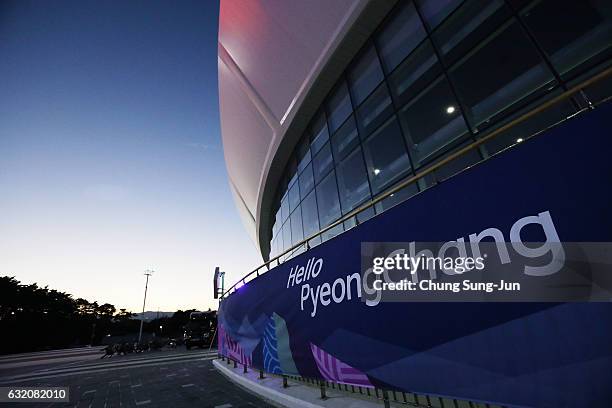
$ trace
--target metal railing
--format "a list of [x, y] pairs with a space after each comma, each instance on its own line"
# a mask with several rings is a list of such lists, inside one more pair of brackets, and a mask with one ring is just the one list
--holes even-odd
[[249, 372], [258, 372], [257, 380], [261, 380], [271, 377], [282, 379], [282, 388], [294, 387], [294, 384], [289, 384], [289, 380], [319, 389], [321, 401], [338, 396], [329, 394], [334, 392], [349, 395], [354, 398], [381, 402], [385, 408], [391, 408], [391, 404], [395, 405], [420, 408], [430, 408], [434, 407], [441, 408], [506, 408], [506, 405], [479, 402], [418, 392], [401, 391], [387, 388], [361, 386], [294, 375], [269, 373], [261, 369], [218, 353], [218, 358], [229, 366], [245, 375]]
[[[322, 229], [292, 246], [273, 258], [262, 264], [244, 276], [233, 285], [220, 295], [222, 299], [246, 283], [248, 278], [253, 276], [257, 277], [262, 273], [267, 272], [275, 261], [277, 266], [281, 264], [281, 259], [288, 254], [292, 254], [301, 248], [310, 249], [309, 242], [362, 212], [368, 209], [397, 192], [439, 169], [450, 162], [460, 157], [499, 136], [508, 130], [522, 123], [544, 111], [582, 91], [586, 88], [612, 75], [612, 66], [544, 102], [528, 112], [512, 120], [479, 139], [445, 157], [427, 168], [407, 178], [385, 191], [377, 197], [358, 207]], [[572, 115], [574, 116], [593, 107], [584, 108]], [[266, 272], [260, 272], [265, 268]]]

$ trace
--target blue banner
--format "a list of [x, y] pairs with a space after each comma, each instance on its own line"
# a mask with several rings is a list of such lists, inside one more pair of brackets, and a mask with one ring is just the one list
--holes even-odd
[[[219, 316], [220, 353], [271, 373], [296, 375], [368, 387], [377, 387], [513, 406], [548, 407], [612, 406], [612, 303], [605, 303], [441, 303], [379, 302], [367, 299], [361, 285], [361, 242], [446, 242], [494, 227], [507, 235], [520, 219], [551, 221], [560, 242], [612, 242], [612, 142], [608, 123], [612, 113], [611, 103], [566, 122], [440, 184], [333, 239], [298, 256], [250, 282], [222, 301]], [[541, 240], [541, 229], [524, 227], [520, 235], [524, 242]]]

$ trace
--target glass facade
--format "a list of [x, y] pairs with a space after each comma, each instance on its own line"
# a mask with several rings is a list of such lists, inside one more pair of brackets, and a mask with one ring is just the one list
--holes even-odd
[[[399, 2], [348, 66], [311, 121], [288, 163], [271, 212], [270, 257], [278, 255], [421, 169], [431, 165], [455, 150], [475, 140], [610, 65], [612, 52], [612, 1], [582, 0], [559, 3], [552, 0], [466, 0], [416, 0]], [[612, 87], [609, 83], [591, 89], [513, 128], [508, 132], [387, 198], [309, 242], [312, 247], [411, 197], [462, 170], [564, 119], [587, 106], [608, 98]]]

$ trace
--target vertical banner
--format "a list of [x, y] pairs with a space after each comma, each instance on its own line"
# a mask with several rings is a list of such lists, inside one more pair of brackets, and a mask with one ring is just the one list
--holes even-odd
[[[222, 301], [219, 316], [219, 347], [221, 354], [271, 373], [297, 375], [365, 387], [376, 387], [512, 406], [559, 407], [612, 406], [612, 306], [609, 295], [612, 270], [607, 264], [589, 260], [578, 245], [570, 248], [565, 243], [599, 243], [607, 246], [612, 240], [612, 142], [608, 123], [612, 113], [611, 103], [571, 120], [450, 179], [281, 265], [243, 286]], [[404, 253], [409, 253], [412, 243], [464, 244], [469, 257], [477, 258], [480, 243], [494, 244], [500, 240], [508, 244], [508, 254], [498, 247], [497, 258], [484, 261], [486, 268], [500, 272], [496, 265], [515, 265], [495, 279], [510, 280], [520, 274], [518, 282], [533, 288], [523, 297], [509, 293], [495, 300], [468, 296], [461, 302], [425, 292], [405, 299], [380, 297], [365, 281], [366, 270], [379, 248], [396, 249], [390, 243], [401, 243]], [[551, 280], [559, 270], [567, 270], [574, 281]], [[553, 288], [554, 296], [537, 296]], [[574, 296], [566, 302], [564, 288]]]

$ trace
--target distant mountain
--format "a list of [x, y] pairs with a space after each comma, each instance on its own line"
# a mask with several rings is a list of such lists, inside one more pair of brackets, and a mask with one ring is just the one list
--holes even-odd
[[[176, 312], [150, 311], [145, 311], [144, 314], [144, 320], [146, 321], [150, 321], [157, 318], [168, 317], [172, 317], [172, 315]], [[143, 313], [134, 313], [133, 315], [133, 319], [137, 319], [140, 320]]]

